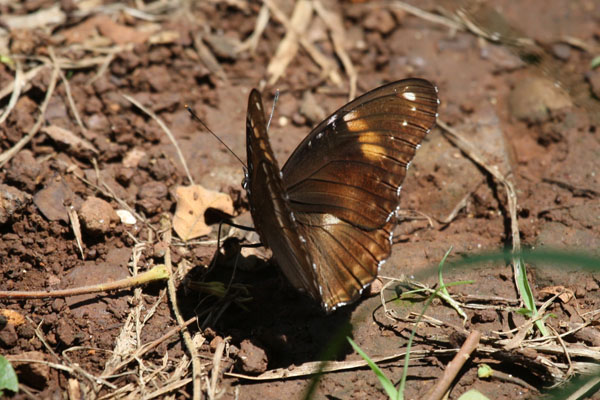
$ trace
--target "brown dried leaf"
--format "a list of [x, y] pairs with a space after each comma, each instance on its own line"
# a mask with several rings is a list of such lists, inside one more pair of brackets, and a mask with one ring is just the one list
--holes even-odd
[[0, 311], [0, 315], [4, 316], [9, 324], [11, 324], [14, 326], [18, 326], [24, 323], [25, 319], [23, 315], [22, 315], [16, 311], [8, 309], [1, 309]]
[[214, 191], [208, 190], [199, 185], [193, 185], [189, 186], [180, 186], [176, 188], [177, 207], [173, 222], [173, 227], [178, 236], [185, 241], [211, 233], [211, 228], [206, 224], [204, 214], [208, 208], [216, 209], [228, 214], [233, 214], [233, 202], [229, 195]]
[[572, 290], [568, 289], [563, 286], [549, 286], [547, 287], [541, 288], [538, 292], [539, 295], [543, 297], [549, 297], [561, 293], [558, 297], [563, 303], [567, 303], [575, 296]]
[[73, 27], [62, 32], [65, 37], [68, 44], [75, 43], [83, 43], [95, 35], [97, 31], [103, 36], [108, 38], [117, 44], [125, 44], [129, 43], [140, 44], [145, 42], [151, 36], [153, 32], [149, 32], [132, 28], [124, 25], [119, 24], [106, 15], [97, 15]]
[[77, 155], [85, 155], [86, 152], [91, 152], [95, 154], [99, 153], [95, 146], [86, 140], [76, 135], [71, 131], [55, 125], [53, 125], [42, 128], [42, 131], [52, 138], [55, 141], [66, 145]]

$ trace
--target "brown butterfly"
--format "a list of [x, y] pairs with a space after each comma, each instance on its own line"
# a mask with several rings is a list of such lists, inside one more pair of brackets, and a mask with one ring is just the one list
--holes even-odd
[[381, 86], [351, 101], [322, 122], [303, 140], [280, 171], [269, 142], [265, 114], [260, 93], [256, 90], [250, 92], [246, 124], [248, 169], [244, 182], [255, 227], [264, 245], [271, 249], [275, 260], [291, 284], [320, 302], [326, 313], [357, 300], [365, 288], [376, 278], [379, 269], [391, 253], [392, 233], [395, 226], [401, 188], [407, 169], [422, 140], [435, 124], [439, 102], [436, 87], [424, 79], [406, 79]]

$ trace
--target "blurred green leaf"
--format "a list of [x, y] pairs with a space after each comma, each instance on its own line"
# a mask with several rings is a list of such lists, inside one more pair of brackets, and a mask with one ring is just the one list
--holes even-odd
[[18, 390], [18, 383], [17, 376], [12, 366], [8, 360], [4, 357], [0, 355], [0, 395], [2, 397], [4, 389], [6, 389], [16, 393]]
[[472, 389], [460, 396], [458, 400], [489, 400], [489, 398], [484, 395], [480, 392], [474, 389]]

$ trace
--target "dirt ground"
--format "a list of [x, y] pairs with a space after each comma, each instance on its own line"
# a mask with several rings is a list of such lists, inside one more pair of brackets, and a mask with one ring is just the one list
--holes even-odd
[[[575, 249], [600, 256], [600, 71], [591, 61], [600, 55], [600, 4], [597, 0], [494, 1], [471, 13], [460, 1], [409, 1], [425, 13], [415, 16], [403, 3], [370, 1], [213, 0], [200, 2], [178, 0], [109, 2], [28, 0], [21, 2], [0, 1], [0, 214], [0, 291], [50, 291], [115, 281], [170, 262], [181, 320], [193, 319], [183, 337], [164, 281], [116, 292], [44, 299], [0, 299], [0, 352], [16, 367], [22, 390], [13, 398], [192, 398], [196, 376], [203, 397], [230, 399], [300, 399], [314, 383], [314, 399], [387, 399], [375, 374], [367, 366], [350, 363], [362, 360], [344, 339], [349, 335], [370, 357], [387, 359], [379, 365], [394, 384], [400, 381], [406, 343], [427, 296], [418, 294], [404, 300], [393, 300], [403, 287], [387, 278], [410, 278], [433, 288], [437, 281], [435, 267], [451, 246], [451, 257], [522, 247]], [[259, 87], [269, 110], [276, 88], [281, 92], [268, 135], [281, 165], [313, 126], [346, 102], [350, 92], [362, 93], [383, 83], [412, 76], [435, 82], [440, 96], [439, 123], [459, 136], [434, 128], [416, 155], [402, 189], [400, 224], [395, 231], [393, 252], [369, 296], [328, 316], [290, 287], [273, 263], [228, 254], [211, 265], [216, 250], [217, 224], [210, 234], [185, 242], [171, 227], [178, 202], [177, 186], [191, 184], [182, 157], [195, 184], [230, 195], [239, 223], [250, 224], [241, 164], [187, 114], [186, 104], [240, 157], [245, 160], [245, 115], [249, 90]], [[465, 320], [446, 303], [435, 299], [417, 328], [405, 395], [409, 399], [424, 395], [439, 379], [467, 334], [476, 329], [483, 335], [479, 346], [453, 382], [450, 400], [473, 388], [494, 399], [531, 398], [600, 362], [598, 318], [600, 307], [600, 274], [528, 263], [528, 276], [538, 307], [543, 306], [550, 337], [545, 340], [518, 310], [521, 306], [511, 263], [483, 263], [474, 268], [444, 271], [444, 282], [473, 281], [449, 288], [466, 314]], [[123, 96], [127, 95], [157, 116], [173, 134], [183, 157], [158, 122]], [[327, 359], [336, 370], [313, 380], [314, 362]], [[491, 379], [478, 378], [477, 369], [485, 362], [496, 372]], [[195, 350], [195, 365], [190, 362], [190, 346]], [[385, 308], [377, 290], [384, 287]]]

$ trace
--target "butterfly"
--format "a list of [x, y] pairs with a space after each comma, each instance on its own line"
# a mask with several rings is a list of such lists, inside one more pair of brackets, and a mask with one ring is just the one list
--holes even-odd
[[357, 300], [376, 277], [380, 268], [390, 255], [402, 184], [411, 161], [422, 140], [435, 124], [439, 102], [436, 87], [425, 79], [410, 78], [387, 84], [372, 90], [343, 106], [314, 128], [298, 146], [280, 170], [269, 142], [265, 113], [260, 93], [255, 88], [249, 95], [246, 125], [247, 155], [247, 169], [243, 185], [246, 191], [254, 224], [263, 244], [272, 250], [273, 257], [290, 283], [317, 301], [327, 313]]

